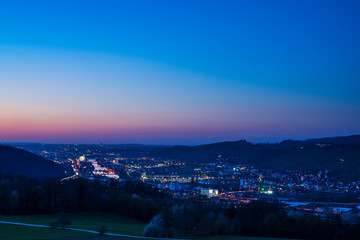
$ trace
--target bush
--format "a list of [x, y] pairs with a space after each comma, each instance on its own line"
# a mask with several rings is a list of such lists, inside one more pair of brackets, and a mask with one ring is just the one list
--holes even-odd
[[61, 227], [63, 229], [67, 226], [71, 224], [71, 223], [67, 216], [62, 213], [59, 217], [58, 220], [59, 227]]
[[106, 232], [106, 227], [102, 225], [102, 227], [101, 225], [98, 229], [99, 234], [102, 235]]
[[163, 226], [163, 220], [162, 220], [160, 215], [156, 215], [146, 227], [145, 226], [144, 232], [144, 236], [147, 237], [164, 237], [165, 235], [165, 230]]
[[176, 229], [174, 228], [170, 228], [166, 230], [165, 237], [170, 238], [174, 238], [179, 235], [178, 234], [178, 233]]
[[54, 221], [56, 220], [52, 221], [49, 223], [49, 226], [53, 229], [55, 229], [59, 227], [59, 225], [58, 221]]
[[216, 234], [217, 235], [223, 235], [225, 234], [227, 229], [227, 225], [224, 219], [219, 219], [215, 222]]

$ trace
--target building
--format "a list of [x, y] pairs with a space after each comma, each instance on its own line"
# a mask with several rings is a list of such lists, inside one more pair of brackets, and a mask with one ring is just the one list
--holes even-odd
[[218, 194], [218, 189], [208, 188], [201, 188], [200, 191], [201, 194], [210, 197], [214, 196]]

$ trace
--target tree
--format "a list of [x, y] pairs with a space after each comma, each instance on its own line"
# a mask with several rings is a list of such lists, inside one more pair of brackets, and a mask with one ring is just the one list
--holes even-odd
[[59, 227], [61, 227], [63, 229], [67, 226], [71, 224], [71, 223], [68, 217], [63, 213], [61, 213], [58, 219]]
[[270, 213], [266, 215], [264, 219], [264, 226], [265, 232], [267, 236], [276, 236], [276, 235], [278, 231], [279, 226], [279, 222], [277, 217], [274, 213]]
[[165, 235], [165, 230], [163, 226], [163, 221], [160, 215], [160, 214], [154, 217], [149, 224], [145, 227], [144, 232], [144, 236], [147, 237], [164, 237]]

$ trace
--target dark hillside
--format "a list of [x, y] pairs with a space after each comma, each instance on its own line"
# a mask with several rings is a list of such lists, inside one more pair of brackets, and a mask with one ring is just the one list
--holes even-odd
[[270, 143], [256, 144], [250, 143], [244, 140], [232, 142], [225, 142], [206, 145], [192, 146], [176, 146], [163, 150], [160, 154], [164, 157], [191, 162], [216, 162], [217, 156], [221, 155], [221, 161], [226, 161], [235, 164], [253, 164], [256, 168], [279, 169], [327, 169], [332, 170], [341, 176], [345, 176], [359, 178], [360, 168], [360, 135], [355, 136], [343, 137], [313, 139], [301, 141], [286, 140], [280, 143]]
[[8, 146], [0, 146], [0, 171], [12, 175], [24, 175], [28, 177], [40, 178], [53, 177], [60, 177], [65, 175], [65, 169], [61, 166], [37, 155], [23, 150]]
[[319, 143], [319, 144], [322, 143], [324, 144], [329, 143], [360, 143], [360, 135], [353, 135], [349, 136], [333, 137], [320, 138], [316, 139], [310, 139], [306, 140], [306, 142]]

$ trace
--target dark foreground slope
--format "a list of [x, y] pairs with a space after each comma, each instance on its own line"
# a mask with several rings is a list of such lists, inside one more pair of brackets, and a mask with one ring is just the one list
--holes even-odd
[[0, 171], [7, 174], [14, 175], [24, 175], [28, 177], [42, 178], [51, 177], [60, 177], [65, 175], [65, 169], [61, 166], [55, 163], [41, 157], [35, 154], [23, 150], [8, 146], [0, 146]]
[[[302, 141], [287, 140], [279, 143], [272, 143], [254, 144], [244, 140], [232, 142], [226, 142], [196, 146], [177, 146], [166, 149], [160, 154], [164, 157], [168, 157], [174, 159], [191, 162], [206, 162], [219, 160], [237, 164], [252, 164], [258, 168], [279, 169], [328, 169], [342, 174], [353, 175], [360, 173], [360, 136], [313, 139]], [[217, 156], [221, 155], [221, 159]]]

